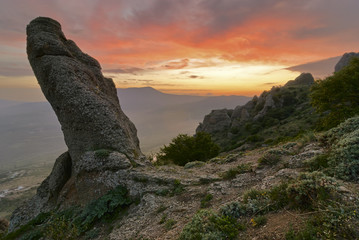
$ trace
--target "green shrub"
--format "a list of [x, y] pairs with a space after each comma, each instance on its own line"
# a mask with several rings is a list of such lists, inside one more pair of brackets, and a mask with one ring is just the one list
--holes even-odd
[[218, 146], [211, 139], [211, 137], [208, 133], [200, 132], [192, 137], [185, 134], [181, 134], [174, 138], [170, 144], [161, 148], [157, 156], [158, 162], [161, 164], [167, 164], [172, 162], [175, 164], [182, 166], [189, 162], [196, 161], [205, 161], [218, 155], [220, 150]]
[[308, 171], [317, 171], [325, 169], [329, 167], [328, 161], [329, 155], [327, 154], [320, 154], [322, 155], [318, 155], [304, 162], [305, 166], [310, 170]]
[[161, 204], [156, 211], [157, 215], [158, 214], [165, 211], [168, 207], [162, 204]]
[[292, 229], [289, 230], [286, 235], [286, 239], [291, 240], [314, 239], [340, 239], [353, 240], [358, 239], [359, 234], [359, 230], [357, 226], [359, 225], [359, 219], [356, 213], [357, 206], [355, 208], [344, 206], [340, 206], [337, 204], [332, 206], [329, 205], [325, 210], [312, 215], [306, 223], [306, 226], [302, 229], [296, 232]]
[[257, 228], [262, 226], [266, 224], [267, 222], [267, 217], [262, 215], [258, 216], [257, 216], [251, 219], [251, 223], [252, 227], [253, 227]]
[[234, 239], [238, 236], [239, 230], [244, 230], [244, 226], [239, 224], [235, 219], [227, 216], [222, 216], [217, 214], [212, 211], [208, 210], [201, 210], [196, 214], [194, 215], [190, 223], [185, 226], [179, 238], [181, 240], [191, 240], [206, 239], [210, 240], [225, 239]]
[[249, 215], [248, 214], [248, 213], [246, 205], [239, 202], [232, 202], [223, 206], [222, 206], [220, 210], [222, 215], [237, 219], [243, 216]]
[[179, 194], [180, 194], [185, 191], [185, 187], [184, 186], [180, 181], [181, 180], [175, 179], [174, 182], [173, 188], [171, 193], [169, 194], [172, 196]]
[[93, 201], [82, 209], [76, 207], [72, 207], [60, 212], [54, 212], [42, 213], [32, 220], [15, 231], [8, 234], [1, 239], [5, 240], [16, 239], [31, 240], [42, 239], [46, 236], [46, 239], [78, 239], [78, 237], [88, 231], [94, 224], [100, 220], [111, 219], [119, 214], [121, 210], [129, 206], [133, 202], [127, 195], [127, 189], [121, 186], [118, 186], [103, 196]]
[[272, 204], [269, 197], [268, 191], [264, 190], [251, 189], [244, 193], [243, 198], [243, 203], [247, 204], [246, 205], [246, 208], [248, 213], [257, 214], [262, 214], [270, 211], [271, 210], [271, 206]]
[[280, 155], [267, 152], [262, 156], [262, 157], [258, 159], [258, 167], [270, 166], [274, 166], [275, 165], [281, 161], [281, 157]]
[[231, 168], [225, 172], [221, 174], [221, 177], [226, 180], [230, 180], [235, 178], [238, 173], [239, 173], [237, 168]]
[[2, 238], [2, 240], [8, 240], [19, 239], [23, 238], [24, 240], [27, 239], [33, 240], [38, 239], [40, 239], [43, 235], [42, 229], [41, 225], [45, 223], [50, 218], [51, 214], [52, 213], [40, 213], [39, 215], [30, 221], [26, 224], [20, 227], [16, 230], [10, 233], [9, 233]]
[[312, 104], [318, 112], [322, 113], [326, 112], [321, 121], [320, 127], [324, 129], [328, 129], [337, 125], [341, 122], [359, 113], [359, 80], [358, 82], [359, 74], [359, 58], [353, 58], [350, 63], [350, 64], [326, 79], [317, 81], [312, 86], [310, 95]]
[[45, 236], [50, 239], [56, 240], [60, 240], [64, 239], [73, 240], [78, 239], [80, 233], [77, 227], [74, 223], [72, 223], [70, 219], [68, 219], [63, 215], [61, 216], [53, 214], [48, 224], [46, 225], [45, 230]]
[[329, 159], [329, 165], [333, 174], [337, 177], [346, 180], [359, 181], [359, 129], [354, 131], [343, 136], [332, 149]]
[[233, 168], [231, 168], [225, 172], [221, 174], [221, 177], [226, 180], [230, 180], [235, 178], [237, 174], [240, 174], [252, 171], [252, 166], [249, 164], [239, 164], [237, 167]]
[[172, 229], [177, 222], [178, 221], [176, 221], [172, 219], [168, 219], [165, 223], [165, 228], [167, 231]]
[[335, 143], [345, 135], [359, 129], [359, 116], [357, 116], [348, 119], [344, 122], [340, 124], [336, 127], [331, 129], [323, 134], [323, 135], [319, 140], [326, 146], [330, 146]]
[[159, 222], [159, 224], [162, 224], [166, 222], [168, 215], [169, 214], [163, 214]]
[[200, 204], [200, 208], [208, 208], [210, 206], [210, 202], [213, 198], [213, 195], [211, 194], [206, 194], [201, 200]]
[[288, 183], [283, 183], [272, 187], [268, 192], [267, 194], [268, 194], [271, 204], [270, 208], [272, 209], [270, 210], [278, 210], [283, 208], [289, 204], [289, 198], [287, 194]]
[[249, 191], [244, 192], [243, 197], [243, 201], [244, 203], [248, 203], [250, 200], [255, 199], [261, 198], [261, 197], [265, 195], [265, 191], [264, 190], [260, 190], [253, 188], [251, 189], [247, 190]]
[[290, 205], [295, 208], [308, 209], [312, 209], [317, 206], [319, 202], [323, 202], [332, 198], [333, 198], [338, 186], [334, 178], [329, 177], [321, 172], [316, 171], [311, 173], [302, 173], [295, 182], [288, 185], [287, 192], [288, 196]]
[[128, 206], [133, 202], [127, 195], [127, 189], [121, 186], [117, 186], [117, 187], [98, 199], [93, 201], [85, 207], [83, 211], [74, 219], [74, 223], [79, 227], [80, 232], [83, 232], [90, 228], [95, 222], [104, 217], [109, 217], [115, 215], [119, 210], [124, 208]]

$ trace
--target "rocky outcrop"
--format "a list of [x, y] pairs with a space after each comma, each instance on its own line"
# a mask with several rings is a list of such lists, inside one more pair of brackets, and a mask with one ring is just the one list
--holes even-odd
[[40, 213], [49, 211], [54, 208], [86, 203], [104, 194], [118, 184], [127, 185], [120, 180], [126, 179], [127, 170], [131, 168], [133, 164], [138, 165], [143, 157], [140, 149], [135, 126], [122, 111], [118, 100], [115, 86], [112, 80], [103, 76], [101, 72], [101, 67], [97, 60], [82, 52], [73, 41], [66, 39], [59, 23], [52, 19], [43, 17], [39, 17], [30, 22], [27, 28], [27, 48], [28, 58], [42, 91], [54, 110], [61, 125], [68, 151], [58, 158], [49, 177], [41, 184], [34, 197], [13, 213], [10, 224], [10, 231], [25, 223]]
[[93, 58], [81, 51], [73, 41], [67, 40], [61, 30], [60, 24], [52, 19], [40, 17], [33, 20], [27, 27], [27, 48], [28, 58], [41, 88], [45, 96], [50, 103], [57, 116], [62, 128], [72, 161], [76, 162], [85, 151], [100, 149], [110, 149], [115, 150], [133, 158], [141, 154], [135, 126], [124, 114], [121, 109], [113, 80], [102, 76], [100, 64]]
[[223, 109], [219, 110], [214, 110], [209, 114], [205, 116], [203, 123], [200, 124], [197, 129], [198, 132], [203, 132], [214, 133], [223, 131], [228, 130], [231, 124], [231, 111], [230, 111], [226, 109]]
[[351, 53], [345, 53], [339, 61], [335, 66], [335, 72], [337, 72], [341, 70], [341, 69], [349, 64], [351, 59], [354, 57], [359, 57], [359, 53], [349, 52]]
[[[314, 77], [309, 73], [303, 73], [294, 80], [289, 81], [282, 87], [272, 87], [270, 91], [265, 91], [258, 97], [254, 95], [253, 99], [242, 106], [238, 106], [233, 110], [221, 109], [223, 110], [213, 110], [210, 114], [206, 115], [202, 123], [197, 127], [196, 132], [206, 132], [211, 134], [213, 139], [218, 144], [225, 148], [227, 146], [238, 139], [241, 132], [258, 132], [261, 126], [271, 124], [271, 122], [277, 122], [287, 117], [286, 114], [290, 113], [300, 108], [301, 104], [308, 101], [308, 94], [310, 85], [314, 83]], [[268, 119], [267, 123], [263, 123], [268, 115], [270, 115]], [[250, 129], [252, 125], [257, 129]]]
[[310, 85], [314, 83], [314, 79], [311, 73], [302, 73], [294, 80], [288, 81], [285, 85], [285, 86], [302, 85]]

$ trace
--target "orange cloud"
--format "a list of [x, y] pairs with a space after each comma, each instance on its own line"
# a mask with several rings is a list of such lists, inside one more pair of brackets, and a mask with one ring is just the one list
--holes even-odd
[[[0, 14], [0, 53], [6, 52], [0, 56], [0, 74], [10, 75], [15, 62], [21, 63], [21, 74], [32, 73], [26, 60], [25, 45], [25, 27], [30, 20], [38, 16], [48, 16], [60, 21], [67, 37], [74, 40], [82, 49], [99, 60], [104, 69], [109, 69], [116, 73], [123, 71], [130, 74], [135, 69], [152, 70], [165, 69], [165, 70], [214, 66], [219, 63], [211, 59], [219, 59], [236, 63], [251, 62], [292, 65], [340, 55], [347, 51], [358, 51], [357, 40], [359, 36], [357, 29], [359, 1], [313, 0], [294, 1], [282, 0], [228, 0], [224, 1], [212, 0], [195, 0], [191, 1], [181, 0], [172, 1], [154, 0], [110, 0], [102, 1], [86, 0], [60, 1], [31, 0], [25, 1], [14, 0], [3, 2]], [[190, 78], [195, 81], [201, 78]]]
[[188, 66], [189, 60], [187, 59], [183, 59], [179, 61], [173, 61], [169, 62], [162, 66], [163, 67], [167, 69], [180, 69], [184, 68]]

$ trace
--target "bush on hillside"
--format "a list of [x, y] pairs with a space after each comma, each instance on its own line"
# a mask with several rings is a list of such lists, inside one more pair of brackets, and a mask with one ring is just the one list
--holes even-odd
[[328, 163], [331, 169], [333, 175], [341, 179], [355, 181], [359, 182], [359, 128], [353, 132], [345, 135], [341, 138], [333, 148], [329, 158], [329, 162]]
[[321, 143], [325, 145], [325, 146], [329, 146], [335, 143], [346, 134], [350, 133], [357, 129], [359, 129], [359, 116], [355, 116], [346, 120], [346, 121], [340, 124], [336, 127], [331, 129], [324, 134], [320, 139]]
[[158, 162], [161, 164], [167, 164], [172, 162], [177, 165], [184, 166], [186, 163], [194, 161], [206, 161], [218, 155], [220, 149], [217, 144], [212, 141], [211, 137], [208, 133], [200, 132], [193, 137], [186, 134], [181, 134], [174, 138], [171, 143], [167, 147], [166, 145], [162, 148], [157, 156]]
[[320, 128], [325, 129], [329, 129], [337, 125], [347, 119], [359, 113], [359, 58], [353, 58], [348, 66], [337, 72], [333, 75], [324, 80], [320, 80], [314, 83], [311, 89], [311, 102], [318, 112], [326, 114], [321, 121]]
[[217, 214], [212, 211], [208, 210], [200, 210], [184, 228], [179, 238], [181, 240], [213, 239], [236, 239], [240, 229], [242, 231], [245, 227], [239, 224], [236, 219], [226, 216]]
[[266, 152], [262, 157], [258, 159], [258, 167], [261, 168], [265, 166], [273, 166], [280, 162], [281, 160], [281, 156], [279, 154], [268, 152]]
[[295, 208], [308, 209], [314, 208], [319, 203], [327, 200], [333, 198], [338, 186], [334, 178], [328, 177], [324, 173], [315, 171], [310, 173], [302, 173], [297, 179], [295, 183], [288, 185], [287, 192], [288, 198], [291, 206]]

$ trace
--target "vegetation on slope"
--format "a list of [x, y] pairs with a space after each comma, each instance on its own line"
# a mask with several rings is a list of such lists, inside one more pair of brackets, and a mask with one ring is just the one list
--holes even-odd
[[[331, 129], [323, 134], [321, 141], [326, 148], [326, 152], [306, 162], [307, 168], [298, 178], [290, 182], [276, 186], [266, 190], [253, 189], [242, 195], [242, 201], [230, 203], [222, 207], [219, 213], [205, 212], [207, 217], [203, 217], [204, 212], [198, 212], [183, 230], [180, 239], [236, 239], [238, 232], [233, 227], [249, 220], [254, 226], [263, 221], [266, 222], [264, 215], [270, 212], [282, 209], [298, 209], [309, 215], [305, 227], [298, 230], [290, 229], [286, 235], [286, 239], [357, 239], [359, 235], [359, 199], [357, 195], [349, 197], [339, 191], [339, 179], [350, 181], [359, 182], [359, 117], [348, 118], [359, 113], [359, 59], [353, 59], [349, 65], [325, 80], [317, 81], [311, 89], [311, 103], [321, 115], [319, 122], [320, 129]], [[278, 131], [279, 136], [276, 141], [272, 141], [273, 134], [268, 134], [277, 124], [282, 125], [284, 120], [298, 124], [299, 129], [306, 125], [313, 129], [317, 117], [310, 119], [312, 112], [308, 97], [309, 87], [302, 96], [302, 108], [294, 110], [293, 105], [278, 109], [270, 109], [264, 118], [255, 121], [250, 119], [241, 129], [232, 130], [232, 142], [239, 146], [250, 141], [262, 143], [271, 143], [280, 141], [285, 136], [292, 137], [299, 133], [291, 127], [285, 129], [285, 134]], [[299, 101], [292, 92], [293, 88], [284, 87], [273, 90], [286, 95], [294, 100], [289, 103], [295, 103]], [[268, 162], [273, 165], [272, 161], [274, 155], [266, 155], [259, 159], [259, 167]], [[225, 228], [219, 223], [213, 226], [213, 219], [226, 219]], [[295, 121], [296, 117], [306, 122]], [[338, 127], [332, 128], [340, 123]]]
[[83, 208], [79, 207], [73, 207], [63, 211], [57, 211], [39, 214], [36, 218], [32, 220], [18, 229], [2, 237], [1, 240], [21, 239], [32, 240], [41, 239], [44, 237], [47, 239], [79, 239], [80, 236], [85, 236], [86, 239], [91, 239], [93, 238], [85, 235], [94, 235], [99, 234], [92, 231], [95, 224], [101, 222], [111, 221], [122, 213], [133, 202], [127, 195], [127, 189], [121, 186], [118, 186], [100, 198], [93, 201]]
[[315, 83], [312, 87], [310, 96], [312, 105], [315, 107], [317, 111], [323, 114], [320, 123], [320, 127], [323, 129], [329, 129], [337, 125], [347, 119], [359, 113], [359, 58], [352, 58], [350, 64], [326, 79], [317, 81]]
[[186, 163], [196, 161], [206, 161], [218, 155], [219, 151], [219, 146], [211, 140], [211, 136], [207, 133], [202, 132], [197, 134], [194, 136], [190, 136], [186, 134], [181, 134], [176, 137], [172, 141], [168, 146], [164, 146], [157, 155], [158, 164], [164, 164], [173, 163], [177, 165], [184, 166]]
[[[237, 126], [232, 126], [227, 132], [219, 133], [215, 139], [219, 139], [218, 142], [222, 147], [224, 152], [246, 145], [246, 147], [253, 148], [264, 145], [274, 145], [280, 142], [299, 137], [309, 131], [313, 131], [318, 117], [310, 104], [309, 94], [310, 90], [310, 85], [289, 85], [291, 86], [274, 87], [269, 91], [262, 94], [264, 98], [267, 94], [272, 94], [274, 102], [277, 103], [282, 102], [282, 106], [268, 109], [264, 117], [257, 119], [251, 118]], [[263, 109], [263, 105], [257, 105], [249, 114], [253, 116], [257, 114]]]

